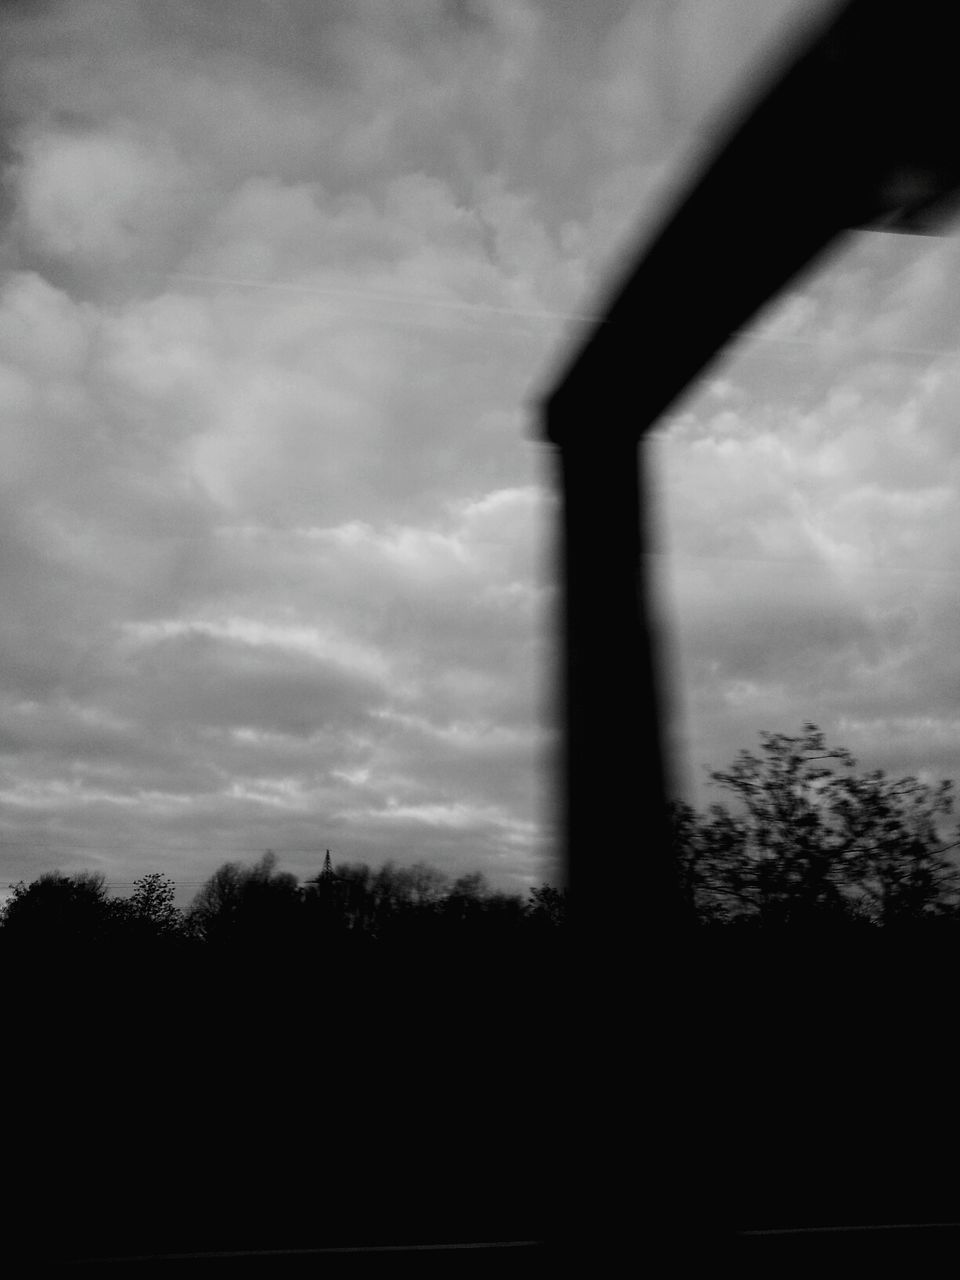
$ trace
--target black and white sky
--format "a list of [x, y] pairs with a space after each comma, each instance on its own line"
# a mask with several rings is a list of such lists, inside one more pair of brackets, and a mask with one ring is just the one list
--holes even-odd
[[[192, 884], [223, 861], [276, 849], [285, 868], [312, 875], [328, 847], [338, 859], [429, 861], [453, 873], [481, 868], [500, 887], [519, 889], [553, 875], [554, 660], [551, 468], [537, 434], [536, 401], [623, 262], [786, 33], [823, 3], [776, 0], [48, 0], [2, 8], [0, 264], [0, 885], [50, 869], [99, 869], [118, 886], [151, 869]], [[720, 765], [764, 728], [789, 730], [812, 718], [869, 764], [938, 778], [958, 772], [957, 547], [960, 250], [956, 239], [861, 234], [789, 290], [671, 414], [652, 441], [660, 531], [651, 564], [662, 590], [675, 698], [672, 732], [678, 777], [701, 803], [705, 764]], [[694, 309], [698, 282], [681, 280]]]

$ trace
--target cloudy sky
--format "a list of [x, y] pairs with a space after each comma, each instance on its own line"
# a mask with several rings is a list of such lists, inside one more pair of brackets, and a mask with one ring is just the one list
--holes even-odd
[[[50, 869], [99, 868], [118, 888], [150, 869], [192, 886], [222, 861], [277, 850], [284, 868], [312, 875], [329, 847], [337, 860], [426, 859], [452, 872], [482, 868], [496, 885], [517, 890], [553, 874], [554, 633], [551, 458], [537, 439], [536, 401], [596, 309], [627, 248], [650, 229], [759, 65], [811, 5], [800, 0], [249, 0], [48, 0], [2, 8], [0, 263], [0, 885]], [[702, 801], [704, 764], [722, 765], [761, 728], [790, 730], [811, 717], [871, 765], [950, 776], [960, 772], [955, 550], [960, 473], [952, 431], [960, 383], [957, 240], [862, 234], [792, 289], [672, 413], [653, 441], [660, 536], [650, 562], [661, 588], [675, 693], [671, 736], [683, 785]]]

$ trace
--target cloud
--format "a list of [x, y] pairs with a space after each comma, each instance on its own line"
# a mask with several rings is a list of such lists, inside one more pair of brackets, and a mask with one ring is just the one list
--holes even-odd
[[958, 316], [951, 281], [958, 243], [866, 236], [824, 264], [759, 321], [755, 332], [723, 361], [718, 375], [687, 401], [652, 445], [662, 521], [658, 563], [662, 606], [673, 640], [672, 681], [687, 787], [703, 799], [702, 764], [722, 765], [761, 728], [795, 730], [804, 719], [814, 719], [872, 765], [920, 772], [929, 778], [956, 773], [956, 760], [945, 747], [956, 711], [952, 552], [960, 537], [956, 512], [960, 477], [954, 439], [958, 363], [947, 334]]
[[[119, 879], [155, 864], [194, 880], [225, 858], [273, 847], [306, 872], [319, 848], [352, 858], [429, 857], [519, 886], [549, 871], [555, 846], [549, 788], [555, 745], [551, 473], [536, 434], [536, 402], [559, 352], [585, 327], [624, 238], [654, 221], [746, 57], [803, 5], [719, 0], [701, 29], [694, 6], [512, 2], [231, 3], [228, 15], [181, 0], [64, 0], [4, 16], [0, 337], [0, 561], [6, 606], [0, 621], [0, 792], [9, 800], [0, 833], [12, 877], [49, 865], [99, 865]], [[951, 407], [957, 370], [943, 355], [906, 394], [891, 345], [947, 348], [955, 312], [923, 254], [892, 259], [874, 246], [822, 281], [798, 281], [793, 303], [674, 425], [664, 471], [678, 514], [665, 522], [679, 555], [674, 588], [689, 616], [683, 640], [696, 713], [728, 728], [774, 704], [792, 713], [809, 687], [833, 698], [922, 653], [937, 610], [893, 585], [872, 605], [864, 585], [874, 562], [910, 565], [952, 536]], [[896, 323], [885, 330], [863, 297], [881, 285]], [[737, 595], [707, 554], [740, 564]], [[775, 654], [787, 655], [795, 677], [774, 683]]]
[[186, 173], [172, 154], [160, 154], [132, 137], [84, 134], [78, 135], [40, 133], [23, 141], [20, 180], [21, 233], [29, 251], [98, 268], [128, 261], [141, 250], [143, 241], [166, 230], [174, 211], [166, 206], [174, 189], [185, 184]]
[[[508, 724], [533, 715], [530, 635], [540, 594], [531, 557], [541, 491], [516, 408], [550, 309], [568, 301], [547, 279], [562, 269], [562, 254], [500, 181], [440, 164], [450, 147], [437, 109], [483, 114], [483, 95], [460, 103], [458, 33], [470, 31], [472, 65], [497, 64], [505, 15], [478, 13], [420, 47], [427, 13], [393, 22], [376, 5], [361, 12], [238, 5], [233, 25], [207, 22], [192, 6], [61, 4], [13, 28], [6, 252], [16, 262], [0, 301], [0, 342], [9, 537], [4, 540], [4, 586], [15, 607], [0, 627], [7, 692], [1, 765], [14, 858], [91, 856], [91, 847], [169, 850], [209, 861], [260, 840], [302, 851], [323, 827], [359, 856], [420, 855], [416, 836], [445, 831], [444, 858], [501, 862], [506, 877], [530, 877], [546, 839], [534, 833], [535, 787], [504, 786], [513, 767], [535, 773], [536, 732]], [[485, 207], [463, 201], [466, 180], [485, 183]], [[540, 236], [541, 259], [525, 265], [524, 250]], [[379, 819], [387, 810], [406, 815], [399, 830]], [[364, 775], [366, 806], [348, 800]], [[461, 813], [455, 828], [435, 816]]]

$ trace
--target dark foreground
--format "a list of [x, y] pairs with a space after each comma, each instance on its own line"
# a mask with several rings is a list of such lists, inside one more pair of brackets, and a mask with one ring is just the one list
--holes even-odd
[[335, 957], [308, 978], [275, 964], [224, 956], [198, 964], [118, 968], [87, 957], [6, 978], [3, 1206], [5, 1259], [22, 1269], [61, 1261], [104, 1268], [106, 1259], [202, 1254], [205, 1260], [175, 1265], [319, 1269], [325, 1273], [393, 1268], [400, 1248], [417, 1246], [415, 1267], [438, 1274], [538, 1274], [572, 1262], [583, 1268], [624, 1249], [640, 1266], [668, 1250], [674, 1259], [779, 1270], [792, 1261], [862, 1262], [898, 1257], [908, 1266], [954, 1242], [944, 1223], [959, 1222], [957, 1109], [953, 1077], [957, 966], [952, 948], [922, 938], [828, 944], [813, 937], [801, 942], [700, 940], [676, 959], [618, 974], [562, 953], [367, 957]]
[[394, 955], [374, 960], [330, 955], [330, 966], [305, 978], [279, 964], [221, 955], [190, 966], [152, 965], [124, 972], [101, 958], [22, 975], [6, 1010], [3, 1188], [4, 1254], [23, 1262], [217, 1252], [510, 1244], [526, 1256], [555, 1230], [567, 1102], [561, 1095], [564, 1025], [559, 970], [529, 958]]

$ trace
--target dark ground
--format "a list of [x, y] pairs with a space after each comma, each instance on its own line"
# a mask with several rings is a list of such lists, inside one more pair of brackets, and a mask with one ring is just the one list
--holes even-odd
[[[178, 970], [131, 971], [64, 959], [13, 984], [5, 1006], [3, 1252], [20, 1269], [59, 1260], [221, 1251], [288, 1250], [269, 1267], [316, 1264], [290, 1250], [537, 1241], [540, 1248], [416, 1254], [418, 1269], [457, 1274], [533, 1274], [573, 1262], [584, 1269], [625, 1250], [641, 1265], [667, 1249], [677, 1261], [781, 1269], [794, 1261], [861, 1263], [900, 1256], [906, 1267], [944, 1244], [944, 1230], [917, 1233], [915, 1225], [957, 1221], [956, 966], [950, 951], [916, 939], [842, 945], [766, 941], [703, 944], [681, 963], [642, 964], [617, 976], [561, 956], [397, 957], [295, 978], [286, 968], [227, 958]], [[325, 1270], [386, 1268], [394, 1254], [325, 1254]], [[884, 1226], [886, 1233], [817, 1234], [810, 1228]]]

